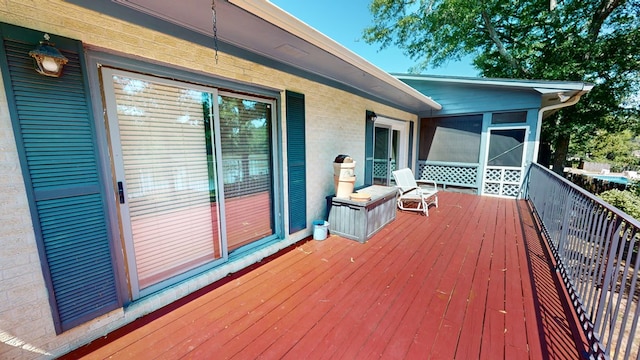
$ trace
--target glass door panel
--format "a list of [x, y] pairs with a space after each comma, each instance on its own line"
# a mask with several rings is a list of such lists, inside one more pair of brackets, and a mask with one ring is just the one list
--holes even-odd
[[392, 145], [391, 136], [392, 131], [390, 128], [386, 127], [375, 126], [374, 153], [373, 183], [377, 185], [388, 185], [389, 181], [389, 173], [390, 175], [389, 166], [391, 157], [391, 153], [390, 149]]
[[216, 199], [214, 145], [212, 134], [212, 102], [214, 91], [171, 81], [103, 68], [104, 89], [107, 106], [108, 123], [120, 219], [134, 299], [141, 296], [140, 291], [222, 257]]
[[272, 103], [255, 99], [243, 98], [231, 94], [218, 96], [218, 101], [220, 124], [222, 168], [223, 173], [227, 247], [232, 250], [257, 240], [274, 234], [272, 173], [271, 112]]
[[390, 162], [388, 166], [389, 168], [389, 176], [390, 181], [392, 179], [391, 172], [398, 169], [398, 164], [400, 164], [400, 154], [401, 132], [397, 130], [393, 130], [391, 135], [392, 135], [390, 151], [391, 151]]

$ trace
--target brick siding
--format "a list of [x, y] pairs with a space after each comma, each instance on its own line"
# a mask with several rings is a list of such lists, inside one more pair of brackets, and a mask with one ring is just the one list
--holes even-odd
[[[414, 115], [320, 84], [222, 53], [219, 54], [219, 63], [198, 61], [202, 58], [213, 59], [214, 55], [211, 49], [163, 34], [149, 30], [57, 0], [43, 1], [5, 0], [0, 3], [0, 18], [5, 22], [83, 41], [86, 47], [104, 49], [196, 71], [272, 88], [295, 91], [305, 94], [306, 108], [308, 222], [324, 216], [325, 196], [334, 193], [332, 160], [339, 154], [349, 154], [357, 161], [356, 186], [362, 184], [364, 179], [364, 151], [365, 111], [371, 110], [389, 117], [415, 121]], [[293, 235], [280, 243], [242, 260], [211, 271], [180, 285], [144, 299], [124, 310], [120, 309], [59, 335], [55, 334], [26, 195], [4, 89], [0, 87], [0, 351], [0, 358], [46, 358], [61, 355], [137, 318], [223, 277], [229, 272], [236, 271], [282, 248], [311, 234], [311, 228]], [[282, 120], [286, 119], [283, 104], [279, 104]]]

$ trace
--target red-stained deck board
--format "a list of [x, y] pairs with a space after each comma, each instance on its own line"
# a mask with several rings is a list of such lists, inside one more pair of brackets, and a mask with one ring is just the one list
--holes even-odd
[[[245, 348], [241, 353], [241, 357], [248, 358], [255, 358], [275, 343], [277, 347], [287, 350], [299, 339], [299, 334], [305, 333], [324, 316], [335, 305], [326, 296], [328, 291], [340, 287], [343, 279], [333, 274], [329, 269], [345, 274], [348, 267], [352, 267], [351, 254], [330, 260], [320, 256], [315, 263], [325, 268], [325, 272], [320, 279], [325, 285], [318, 287], [311, 283], [308, 287], [308, 292], [301, 292], [287, 302], [284, 306], [291, 306], [291, 311], [285, 312], [267, 330], [254, 336], [250, 347]], [[255, 323], [258, 329], [263, 329], [264, 321]], [[304, 316], [290, 316], [293, 314], [304, 314]], [[359, 244], [350, 243], [351, 247]], [[314, 251], [312, 247], [308, 251]]]
[[[336, 316], [325, 324], [314, 328], [302, 342], [298, 344], [286, 355], [290, 358], [298, 358], [316, 350], [327, 356], [337, 349], [339, 343], [349, 347], [356, 346], [355, 342], [351, 342], [351, 337], [359, 337], [365, 334], [367, 330], [360, 327], [364, 318], [364, 323], [368, 326], [375, 327], [375, 322], [377, 318], [368, 316], [372, 307], [383, 306], [389, 302], [382, 302], [386, 294], [398, 294], [397, 286], [389, 285], [395, 283], [394, 278], [398, 276], [403, 276], [405, 271], [396, 269], [407, 264], [409, 258], [414, 260], [416, 256], [416, 251], [407, 251], [407, 241], [413, 237], [412, 233], [416, 230], [411, 222], [403, 226], [399, 226], [400, 232], [389, 235], [378, 234], [392, 240], [390, 245], [395, 251], [388, 252], [384, 259], [376, 263], [371, 263], [372, 267], [364, 268], [363, 278], [374, 280], [375, 287], [366, 282], [353, 283], [349, 282], [341, 289], [342, 296], [336, 298], [336, 306], [328, 316]], [[374, 245], [379, 241], [375, 235], [368, 243]], [[348, 334], [345, 334], [345, 329], [356, 329]], [[316, 343], [307, 347], [305, 343]], [[345, 322], [350, 323], [348, 327], [344, 326]], [[343, 337], [335, 335], [339, 332]], [[419, 244], [420, 247], [426, 244]], [[369, 321], [374, 318], [374, 322]], [[349, 340], [346, 345], [345, 340]]]
[[[513, 242], [513, 246], [508, 246], [505, 261], [505, 272], [506, 280], [505, 303], [506, 318], [505, 329], [505, 358], [527, 358], [528, 344], [528, 337], [521, 335], [526, 334], [526, 330], [523, 324], [527, 319], [525, 312], [525, 303], [531, 299], [524, 298], [523, 283], [527, 278], [523, 278], [521, 274], [523, 270], [520, 266], [524, 266], [526, 271], [526, 263], [521, 264], [521, 260], [520, 253], [524, 251], [523, 246], [523, 236], [522, 231], [518, 232], [515, 221], [517, 214], [517, 203], [510, 202], [505, 223], [505, 236], [506, 241]], [[530, 315], [535, 316], [532, 312]]]
[[[326, 267], [330, 263], [341, 258], [345, 252], [341, 251], [335, 253], [331, 256], [325, 258], [326, 262], [322, 262], [313, 266], [297, 267], [293, 266], [281, 272], [277, 282], [265, 281], [262, 285], [266, 290], [265, 294], [257, 293], [246, 293], [247, 302], [250, 306], [237, 308], [239, 304], [229, 304], [231, 310], [237, 312], [237, 316], [231, 316], [216, 323], [209, 324], [208, 329], [214, 329], [218, 331], [217, 336], [211, 336], [208, 332], [197, 338], [197, 344], [192, 341], [171, 349], [169, 355], [187, 353], [189, 358], [202, 358], [214, 353], [221, 355], [230, 356], [240, 351], [244, 346], [238, 347], [238, 342], [245, 345], [250, 343], [254, 337], [265, 331], [269, 330], [272, 322], [284, 313], [289, 312], [294, 303], [295, 299], [300, 299], [305, 297], [306, 292], [310, 291], [309, 283], [327, 280], [322, 275], [322, 266]], [[302, 253], [309, 252], [313, 245], [306, 244], [298, 249]]]
[[[310, 287], [310, 293], [298, 294], [283, 304], [291, 310], [282, 314], [269, 327], [275, 331], [258, 334], [253, 341], [250, 348], [242, 353], [242, 357], [256, 357], [260, 355], [275, 358], [279, 358], [295, 344], [300, 333], [306, 333], [319, 319], [327, 316], [338, 307], [343, 307], [349, 309], [351, 305], [344, 305], [340, 303], [340, 291], [348, 290], [350, 286], [343, 286], [347, 283], [367, 281], [373, 285], [373, 281], [378, 279], [366, 275], [387, 258], [388, 251], [383, 250], [393, 243], [390, 241], [378, 243], [378, 248], [373, 257], [362, 256], [366, 251], [369, 244], [358, 244], [352, 241], [351, 245], [362, 252], [354, 251], [339, 261], [344, 270], [339, 273], [346, 274], [355, 269], [348, 278], [340, 277], [330, 277], [335, 268], [325, 271], [324, 275], [330, 276], [322, 287]], [[293, 334], [294, 339], [286, 341], [277, 335]], [[295, 317], [290, 314], [308, 314], [303, 318]], [[392, 239], [395, 235], [390, 233], [386, 240]], [[256, 323], [258, 328], [262, 327], [261, 323]], [[276, 346], [270, 346], [277, 340]], [[361, 265], [355, 265], [360, 262], [364, 263]], [[256, 345], [256, 341], [262, 342]], [[323, 323], [333, 323], [325, 321]]]
[[[401, 252], [411, 255], [408, 259], [401, 258], [396, 260], [391, 272], [395, 273], [381, 293], [378, 299], [363, 317], [359, 318], [355, 326], [355, 330], [351, 336], [343, 337], [339, 343], [335, 344], [336, 351], [331, 353], [332, 358], [355, 358], [360, 351], [370, 349], [372, 343], [378, 341], [374, 335], [383, 333], [382, 329], [386, 327], [389, 319], [397, 319], [393, 314], [393, 309], [404, 309], [414, 300], [413, 294], [417, 293], [421, 287], [425, 286], [422, 273], [416, 273], [415, 269], [423, 269], [428, 272], [429, 267], [422, 265], [432, 263], [424, 258], [428, 258], [428, 254], [435, 254], [432, 242], [422, 241], [417, 248], [410, 247], [403, 243], [402, 247], [408, 249]], [[424, 222], [419, 223], [419, 226], [410, 226], [411, 233], [409, 238], [421, 238], [425, 239], [441, 236], [443, 230], [429, 222], [425, 218]], [[437, 212], [443, 216], [450, 210], [445, 208], [442, 209], [431, 209], [431, 213]], [[382, 341], [385, 346], [390, 342]], [[347, 331], [341, 331], [346, 335]]]
[[470, 258], [468, 270], [471, 277], [471, 282], [465, 298], [468, 302], [462, 306], [464, 317], [461, 326], [461, 330], [456, 351], [456, 358], [476, 358], [480, 352], [482, 341], [481, 333], [484, 321], [487, 298], [492, 243], [487, 240], [488, 227], [495, 219], [495, 202], [482, 201], [480, 207], [482, 211], [476, 215], [478, 220], [475, 229], [467, 235], [471, 241], [468, 256]]
[[444, 192], [440, 194], [440, 208], [431, 208], [429, 217], [410, 212], [398, 212], [398, 218], [364, 244], [332, 235], [324, 241], [309, 241], [231, 280], [210, 287], [188, 301], [126, 326], [128, 332], [111, 336], [70, 354], [65, 358], [86, 358], [151, 359], [252, 358], [275, 359], [368, 359], [373, 358], [400, 359], [569, 359], [579, 355], [580, 344], [573, 332], [573, 317], [565, 315], [567, 306], [531, 214], [523, 201]]
[[[422, 253], [423, 257], [420, 263], [414, 270], [410, 288], [402, 293], [403, 302], [393, 307], [387, 312], [377, 328], [358, 351], [354, 358], [371, 358], [381, 356], [387, 347], [392, 348], [388, 351], [396, 353], [401, 341], [414, 340], [415, 329], [419, 324], [422, 317], [417, 315], [424, 312], [428, 306], [428, 302], [431, 297], [424, 294], [434, 294], [434, 280], [442, 269], [436, 263], [442, 256], [443, 250], [446, 246], [445, 242], [449, 240], [445, 234], [451, 224], [445, 221], [426, 225], [435, 227], [434, 232], [422, 241], [432, 238], [430, 250]], [[443, 217], [455, 213], [455, 207], [441, 205]], [[441, 214], [434, 211], [430, 211], [430, 220]], [[415, 230], [417, 234], [424, 234], [423, 230], [419, 228]], [[405, 349], [398, 352], [406, 352]]]
[[[372, 322], [368, 320], [380, 318], [388, 307], [393, 296], [399, 292], [402, 285], [399, 280], [403, 278], [409, 270], [404, 266], [409, 266], [416, 257], [416, 253], [407, 252], [402, 249], [406, 245], [407, 237], [399, 237], [394, 252], [370, 270], [375, 271], [378, 267], [377, 276], [366, 276], [365, 280], [374, 279], [374, 281], [361, 281], [353, 286], [350, 291], [360, 293], [360, 296], [345, 298], [334, 308], [340, 316], [340, 320], [334, 323], [332, 330], [328, 331], [316, 345], [316, 349], [322, 349], [323, 354], [321, 358], [333, 358], [335, 352], [339, 350], [357, 346], [351, 338], [359, 338], [368, 332], [367, 326], [375, 326], [375, 320]], [[375, 317], [371, 311], [379, 313]], [[346, 321], [350, 326], [342, 326]]]
[[483, 329], [485, 321], [485, 312], [487, 308], [487, 300], [488, 288], [490, 277], [491, 256], [493, 243], [491, 238], [492, 234], [490, 224], [496, 221], [495, 213], [498, 201], [489, 201], [489, 199], [482, 199], [481, 204], [484, 211], [479, 215], [476, 232], [472, 234], [476, 245], [475, 249], [477, 258], [472, 281], [470, 292], [467, 297], [468, 301], [465, 311], [465, 315], [458, 344], [456, 351], [456, 357], [461, 359], [468, 358], [475, 358], [479, 356], [483, 343], [484, 337], [478, 335], [483, 334]]
[[[466, 274], [462, 277], [460, 270], [468, 258], [465, 234], [477, 225], [472, 222], [459, 222], [455, 226], [449, 225], [446, 237], [449, 241], [439, 257], [434, 270], [428, 275], [433, 281], [435, 294], [427, 305], [416, 317], [417, 321], [414, 333], [410, 338], [414, 339], [405, 353], [408, 358], [430, 354], [434, 356], [453, 356], [458, 338], [460, 327], [453, 329], [451, 320], [453, 312], [460, 312], [460, 308], [454, 310], [453, 306], [466, 305], [466, 300], [458, 298], [458, 293], [464, 293]], [[475, 208], [468, 208], [470, 215], [475, 212]], [[464, 298], [466, 294], [459, 294]]]
[[[399, 227], [396, 231], [386, 233], [390, 229], [384, 229], [386, 236], [384, 240], [375, 243], [357, 244], [357, 249], [366, 250], [366, 254], [355, 253], [345, 259], [348, 264], [346, 271], [341, 274], [329, 283], [322, 286], [316, 294], [308, 299], [309, 303], [323, 302], [331, 304], [330, 308], [323, 314], [322, 321], [309, 329], [302, 329], [305, 336], [297, 339], [293, 336], [288, 336], [286, 343], [289, 347], [280, 344], [272, 347], [265, 353], [270, 356], [284, 355], [293, 356], [311, 353], [325, 335], [329, 334], [335, 326], [341, 322], [346, 315], [345, 311], [350, 310], [353, 304], [346, 305], [349, 300], [356, 299], [352, 295], [357, 292], [361, 307], [368, 298], [369, 292], [360, 290], [369, 283], [373, 287], [381, 277], [368, 276], [378, 268], [384, 266], [388, 255], [397, 244], [393, 239], [402, 234], [403, 228]], [[291, 321], [295, 321], [296, 316], [288, 316]], [[291, 333], [287, 335], [295, 335]]]
[[488, 359], [500, 359], [504, 358], [504, 297], [503, 258], [498, 257], [502, 254], [500, 247], [503, 243], [504, 238], [500, 236], [499, 232], [500, 228], [499, 225], [505, 220], [500, 215], [500, 211], [502, 206], [502, 202], [491, 203], [491, 212], [496, 215], [488, 221], [479, 262], [479, 267], [483, 274], [483, 278], [487, 277], [487, 291], [482, 333], [482, 342], [480, 350], [480, 357]]
[[[468, 305], [474, 294], [472, 290], [474, 275], [478, 263], [482, 236], [487, 219], [483, 219], [482, 221], [469, 224], [466, 228], [464, 233], [460, 239], [462, 244], [458, 253], [463, 260], [459, 270], [456, 275], [455, 286], [449, 302], [445, 316], [445, 320], [442, 325], [435, 341], [439, 345], [432, 348], [431, 355], [436, 358], [454, 358], [458, 349], [457, 345], [461, 337], [464, 323], [467, 316]], [[482, 213], [488, 213], [484, 207], [479, 205], [475, 209], [471, 214], [471, 218], [478, 219], [482, 219]], [[443, 343], [451, 343], [451, 345], [445, 346], [439, 346]]]

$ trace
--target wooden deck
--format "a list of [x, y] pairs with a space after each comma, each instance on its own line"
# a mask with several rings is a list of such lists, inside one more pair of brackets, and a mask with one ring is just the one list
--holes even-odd
[[398, 213], [398, 218], [364, 244], [332, 235], [324, 241], [310, 241], [302, 243], [135, 322], [69, 354], [65, 358], [107, 359], [208, 359], [212, 358], [267, 359], [579, 359], [585, 345], [577, 333], [561, 287], [527, 205], [519, 201], [446, 192], [440, 195], [440, 208], [430, 210], [428, 218], [415, 213]]

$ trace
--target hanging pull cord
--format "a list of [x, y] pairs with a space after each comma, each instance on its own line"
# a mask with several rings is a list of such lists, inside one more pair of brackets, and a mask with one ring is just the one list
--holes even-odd
[[218, 48], [217, 27], [217, 17], [215, 5], [215, 0], [212, 0], [212, 4], [211, 8], [212, 10], [213, 26], [212, 30], [213, 30], [214, 47], [215, 55], [215, 60], [216, 66], [218, 63]]

